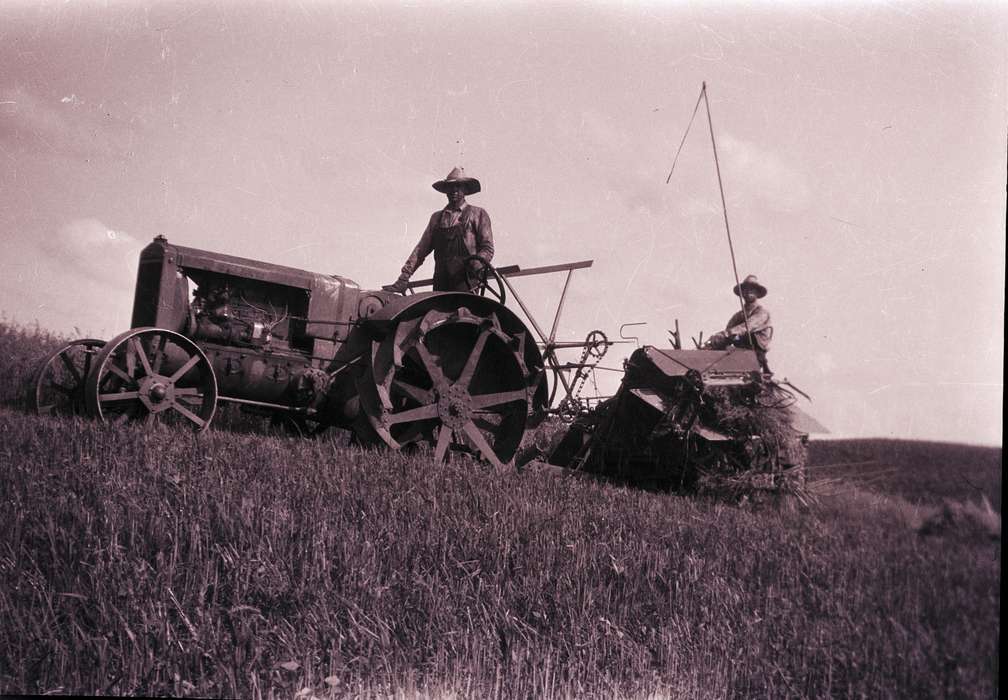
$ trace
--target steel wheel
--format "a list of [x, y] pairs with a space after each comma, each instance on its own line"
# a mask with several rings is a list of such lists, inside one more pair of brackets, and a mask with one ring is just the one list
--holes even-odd
[[33, 386], [28, 398], [29, 408], [32, 412], [47, 415], [82, 415], [85, 411], [85, 381], [94, 363], [94, 357], [106, 342], [95, 339], [79, 339], [69, 343], [48, 357], [37, 373]]
[[475, 316], [463, 307], [453, 312], [429, 311], [422, 317], [399, 323], [393, 334], [373, 344], [371, 372], [362, 379], [361, 400], [369, 423], [380, 439], [395, 450], [425, 443], [433, 446], [435, 461], [444, 461], [450, 449], [469, 451], [501, 470], [513, 458], [525, 429], [529, 399], [524, 362], [516, 348], [523, 347], [521, 340], [510, 336], [502, 330], [496, 317]]
[[86, 398], [88, 413], [104, 421], [115, 423], [142, 421], [186, 426], [198, 431], [206, 430], [216, 409], [217, 387], [211, 364], [197, 345], [178, 333], [155, 328], [142, 328], [127, 331], [106, 344], [95, 360], [94, 368], [86, 383]]

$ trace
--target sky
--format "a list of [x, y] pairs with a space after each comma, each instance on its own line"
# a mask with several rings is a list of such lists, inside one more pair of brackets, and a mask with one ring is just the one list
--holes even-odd
[[[72, 335], [109, 338], [128, 328], [138, 251], [159, 233], [171, 242], [346, 277], [372, 289], [391, 282], [443, 196], [429, 186], [459, 164], [483, 186], [469, 201], [488, 210], [493, 223], [496, 264], [530, 267], [593, 259], [593, 267], [573, 274], [557, 336], [578, 341], [595, 328], [618, 340], [622, 323], [642, 343], [664, 346], [677, 319], [684, 339], [720, 330], [738, 306], [724, 220], [727, 213], [740, 278], [754, 273], [764, 285], [775, 331], [771, 367], [813, 398], [801, 406], [838, 436], [890, 437], [1002, 444], [1008, 7], [996, 3], [568, 2], [18, 2], [0, 2], [0, 318]], [[513, 280], [542, 326], [549, 323], [564, 281], [563, 274]], [[705, 81], [726, 203], [722, 208], [706, 112], [701, 106], [670, 180], [665, 181]], [[613, 345], [602, 364], [616, 368], [634, 345]], [[611, 392], [619, 373], [600, 373], [599, 391]], [[431, 276], [431, 260], [416, 275]]]

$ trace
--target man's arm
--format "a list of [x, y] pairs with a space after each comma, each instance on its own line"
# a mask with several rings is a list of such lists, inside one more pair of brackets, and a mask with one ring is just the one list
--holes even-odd
[[382, 290], [402, 294], [406, 292], [411, 275], [423, 262], [432, 249], [432, 232], [435, 220], [439, 213], [435, 213], [431, 218], [419, 241], [412, 251], [402, 267], [400, 275], [392, 285], [383, 285]]
[[[770, 317], [768, 312], [764, 308], [760, 307], [748, 316], [749, 330], [754, 334], [765, 329], [770, 326]], [[725, 334], [733, 336], [736, 335], [745, 335], [746, 331], [745, 318], [740, 310], [732, 316], [725, 330]]]
[[494, 248], [491, 224], [489, 216], [486, 211], [481, 209], [479, 218], [476, 223], [475, 234], [476, 249], [475, 254], [487, 262], [491, 262], [494, 254]]
[[408, 279], [423, 262], [432, 250], [432, 231], [435, 219], [439, 213], [435, 213], [431, 218], [419, 241], [405, 262], [401, 270], [400, 279]]

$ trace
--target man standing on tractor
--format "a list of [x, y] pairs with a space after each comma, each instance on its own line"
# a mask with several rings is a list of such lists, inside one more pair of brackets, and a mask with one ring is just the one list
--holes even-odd
[[728, 322], [725, 330], [712, 335], [705, 344], [706, 349], [724, 349], [730, 346], [754, 350], [763, 372], [767, 374], [772, 374], [768, 366], [766, 357], [773, 334], [769, 311], [758, 303], [767, 293], [767, 288], [760, 284], [755, 275], [749, 275], [733, 289], [734, 294], [741, 297], [744, 302], [744, 309], [734, 313]]
[[[470, 292], [480, 285], [479, 270], [492, 260], [494, 250], [490, 218], [485, 210], [467, 203], [464, 196], [481, 192], [481, 186], [477, 179], [466, 176], [462, 168], [456, 166], [446, 178], [433, 183], [433, 188], [447, 196], [448, 204], [442, 209], [433, 213], [419, 241], [402, 267], [400, 276], [395, 283], [383, 286], [383, 290], [403, 294], [407, 290], [410, 277], [432, 251], [434, 255], [435, 266], [432, 290]], [[472, 258], [477, 255], [480, 261]]]

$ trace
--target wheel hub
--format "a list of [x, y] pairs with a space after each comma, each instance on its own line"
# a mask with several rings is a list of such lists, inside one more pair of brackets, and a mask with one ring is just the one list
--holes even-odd
[[450, 428], [455, 429], [462, 428], [470, 419], [471, 411], [471, 398], [469, 392], [464, 388], [458, 385], [453, 385], [446, 392], [438, 395], [438, 414], [444, 424]]
[[140, 383], [138, 394], [140, 400], [150, 412], [160, 412], [170, 408], [174, 400], [174, 385], [164, 377], [157, 375], [145, 377]]

